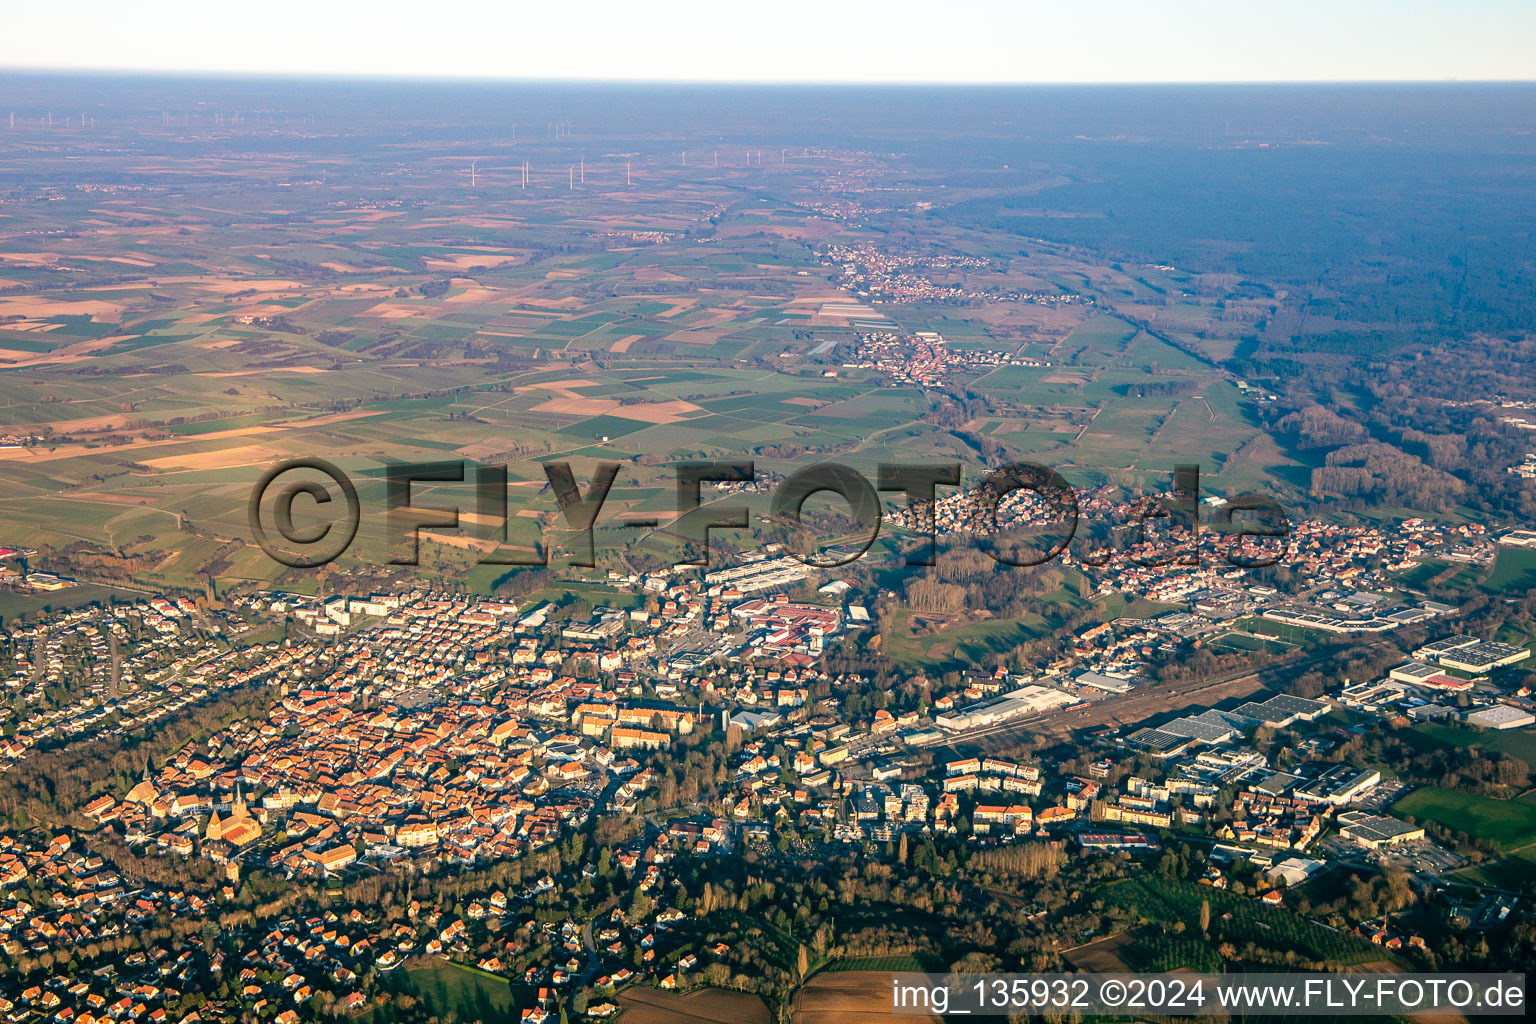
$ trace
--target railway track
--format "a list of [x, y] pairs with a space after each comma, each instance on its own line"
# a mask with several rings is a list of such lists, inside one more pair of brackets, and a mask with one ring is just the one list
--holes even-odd
[[950, 745], [959, 745], [1010, 733], [1068, 732], [1114, 724], [1138, 723], [1161, 712], [1178, 710], [1196, 703], [1216, 702], [1280, 684], [1284, 679], [1301, 674], [1347, 650], [1374, 649], [1401, 641], [1414, 645], [1422, 642], [1427, 631], [1422, 624], [1402, 628], [1361, 643], [1331, 645], [1316, 651], [1284, 657], [1257, 668], [1246, 668], [1170, 686], [1155, 686], [1108, 698], [1094, 704], [1086, 711], [1054, 711], [1001, 723], [958, 735], [950, 741]]

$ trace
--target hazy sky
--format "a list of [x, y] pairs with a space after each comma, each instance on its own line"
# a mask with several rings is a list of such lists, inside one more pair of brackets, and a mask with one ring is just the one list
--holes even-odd
[[1089, 0], [844, 0], [777, 0], [773, 3], [679, 0], [557, 0], [540, 4], [507, 0], [367, 0], [276, 0], [247, 4], [149, 0], [27, 0], [7, 5], [0, 54], [2, 67], [522, 78], [815, 81], [1114, 82], [1519, 79], [1536, 78], [1536, 3], [1531, 0]]

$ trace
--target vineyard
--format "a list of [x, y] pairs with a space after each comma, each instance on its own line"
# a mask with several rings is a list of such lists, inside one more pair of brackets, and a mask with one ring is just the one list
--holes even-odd
[[[1384, 959], [1384, 951], [1360, 937], [1334, 930], [1286, 910], [1264, 906], [1253, 900], [1194, 883], [1157, 878], [1136, 877], [1114, 881], [1101, 889], [1106, 915], [1119, 915], [1134, 923], [1154, 924], [1165, 931], [1173, 930], [1175, 922], [1183, 922], [1186, 934], [1198, 936], [1201, 903], [1210, 902], [1209, 948], [1222, 951], [1220, 959], [1263, 962], [1311, 963], [1330, 966], [1351, 966]], [[1161, 936], [1168, 949], [1160, 948], [1155, 938], [1148, 947], [1156, 958], [1185, 953], [1182, 946], [1195, 940]], [[1206, 967], [1204, 961], [1190, 960], [1186, 965]]]
[[1154, 933], [1138, 939], [1121, 950], [1121, 956], [1133, 970], [1150, 973], [1167, 973], [1184, 969], [1191, 969], [1203, 974], [1220, 974], [1222, 970], [1222, 958], [1209, 944], [1198, 938], [1186, 938]]

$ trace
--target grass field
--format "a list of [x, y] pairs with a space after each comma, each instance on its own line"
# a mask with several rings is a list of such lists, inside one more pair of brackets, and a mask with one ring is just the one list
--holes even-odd
[[1536, 845], [1524, 849], [1495, 861], [1485, 863], [1456, 872], [1454, 877], [1470, 882], [1495, 888], [1529, 892], [1536, 891]]
[[1508, 852], [1536, 843], [1536, 805], [1517, 800], [1499, 800], [1427, 786], [1411, 792], [1391, 806], [1394, 812], [1437, 823], [1452, 830], [1497, 843]]
[[110, 604], [114, 602], [131, 602], [141, 599], [142, 595], [132, 592], [91, 585], [83, 585], [60, 591], [44, 592], [0, 592], [0, 624], [7, 623], [17, 616], [28, 615], [46, 607], [56, 610], [68, 609], [90, 604]]
[[949, 664], [974, 664], [984, 653], [1003, 653], [1022, 643], [1045, 635], [1050, 631], [1047, 620], [1039, 616], [1030, 615], [1015, 619], [993, 619], [950, 626], [936, 632], [919, 635], [911, 631], [911, 612], [904, 610], [896, 615], [897, 628], [891, 635], [887, 652], [890, 657], [905, 664], [937, 668]]
[[1536, 733], [1528, 729], [1496, 730], [1485, 730], [1427, 721], [1414, 726], [1412, 731], [1432, 738], [1448, 746], [1459, 747], [1479, 746], [1485, 749], [1499, 751], [1520, 759], [1536, 767]]
[[1285, 641], [1243, 632], [1227, 632], [1214, 637], [1210, 641], [1210, 646], [1227, 650], [1246, 652], [1261, 652], [1274, 656], [1283, 655], [1296, 649], [1296, 644]]
[[1493, 592], [1504, 592], [1511, 591], [1523, 593], [1536, 589], [1536, 550], [1507, 547], [1500, 547], [1492, 572], [1482, 583], [1483, 589]]
[[401, 990], [412, 993], [429, 1005], [435, 1015], [445, 1018], [451, 1015], [462, 1021], [477, 1021], [493, 1024], [519, 1021], [521, 1009], [532, 1004], [521, 990], [516, 990], [507, 979], [455, 963], [441, 962], [405, 968], [398, 977]]
[[920, 972], [940, 966], [930, 963], [925, 966], [923, 960], [913, 954], [879, 957], [857, 957], [834, 960], [823, 968], [823, 972], [873, 971], [890, 972]]

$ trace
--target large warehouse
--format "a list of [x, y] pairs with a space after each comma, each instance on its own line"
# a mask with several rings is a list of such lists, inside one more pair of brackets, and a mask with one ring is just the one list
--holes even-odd
[[948, 731], [957, 732], [993, 725], [1008, 719], [1041, 713], [1078, 702], [1078, 698], [1059, 690], [1037, 684], [1031, 684], [1002, 695], [994, 699], [935, 717], [935, 724]]
[[1500, 703], [1468, 713], [1465, 719], [1469, 724], [1488, 729], [1501, 730], [1518, 728], [1536, 724], [1536, 716], [1518, 707]]
[[1422, 838], [1425, 830], [1392, 817], [1371, 814], [1363, 811], [1350, 811], [1339, 814], [1340, 835], [1373, 849]]

